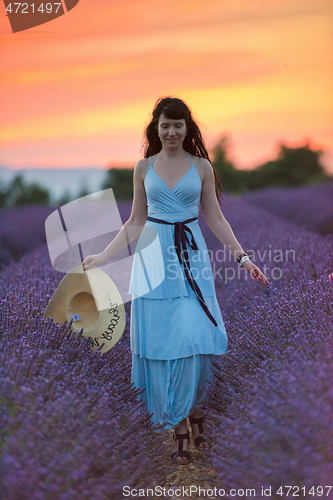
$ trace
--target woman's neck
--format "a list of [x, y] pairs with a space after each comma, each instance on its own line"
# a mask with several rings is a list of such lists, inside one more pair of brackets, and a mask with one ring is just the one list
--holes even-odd
[[164, 149], [162, 146], [162, 148], [158, 154], [159, 154], [160, 158], [167, 160], [173, 160], [177, 159], [184, 158], [186, 154], [186, 152], [183, 147], [180, 148], [176, 150], [170, 150]]

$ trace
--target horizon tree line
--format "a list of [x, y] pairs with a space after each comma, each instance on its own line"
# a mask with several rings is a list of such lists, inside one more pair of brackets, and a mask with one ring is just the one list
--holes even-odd
[[[321, 162], [324, 151], [311, 149], [309, 142], [302, 146], [294, 148], [281, 144], [276, 158], [262, 164], [251, 170], [239, 170], [228, 157], [229, 139], [225, 134], [211, 151], [212, 163], [221, 181], [225, 193], [241, 195], [254, 190], [262, 189], [266, 187], [292, 187], [328, 181], [333, 179], [332, 175], [327, 174]], [[62, 206], [70, 201], [90, 194], [88, 187], [83, 185], [78, 195], [73, 198], [67, 191], [56, 201], [53, 200], [48, 189], [36, 183], [27, 183], [21, 174], [17, 174], [6, 187], [0, 180], [0, 208], [9, 208], [15, 206], [36, 204], [34, 205]], [[133, 196], [133, 169], [123, 168], [109, 168], [100, 189], [113, 188], [116, 199], [123, 200], [131, 200]]]

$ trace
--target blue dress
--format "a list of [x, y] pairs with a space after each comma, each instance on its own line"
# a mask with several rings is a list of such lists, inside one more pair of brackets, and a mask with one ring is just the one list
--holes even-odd
[[[197, 219], [186, 223], [187, 249], [190, 272], [200, 290], [209, 313], [206, 313], [197, 295], [186, 277], [175, 243], [175, 225], [147, 220], [137, 244], [132, 266], [129, 291], [132, 295], [130, 330], [130, 343], [132, 355], [131, 381], [135, 387], [146, 389], [137, 397], [145, 403], [146, 410], [152, 414], [151, 422], [162, 425], [164, 429], [172, 429], [196, 409], [202, 408], [207, 400], [207, 385], [212, 379], [211, 365], [214, 357], [226, 353], [228, 345], [227, 335], [216, 295], [209, 253]], [[201, 178], [188, 153], [191, 163], [189, 169], [172, 190], [162, 180], [154, 170], [153, 165], [157, 155], [149, 159], [149, 164], [144, 180], [148, 206], [148, 217], [171, 223], [185, 221], [198, 216], [202, 185]], [[191, 246], [190, 230], [196, 243], [196, 251]]]

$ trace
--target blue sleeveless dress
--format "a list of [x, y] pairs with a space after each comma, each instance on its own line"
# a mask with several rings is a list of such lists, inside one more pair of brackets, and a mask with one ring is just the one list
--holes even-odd
[[[131, 380], [135, 387], [146, 389], [137, 397], [145, 403], [146, 410], [152, 414], [151, 422], [162, 425], [164, 429], [172, 429], [196, 409], [202, 408], [207, 400], [207, 385], [212, 379], [211, 365], [214, 357], [226, 353], [228, 345], [227, 335], [216, 295], [209, 253], [197, 219], [185, 224], [191, 231], [198, 250], [187, 247], [191, 273], [201, 291], [205, 302], [217, 326], [210, 320], [185, 276], [175, 248], [175, 226], [155, 222], [147, 220], [138, 241], [131, 271], [129, 291], [132, 295], [130, 330], [130, 343], [132, 355], [132, 365]], [[149, 159], [149, 164], [144, 180], [148, 206], [148, 216], [168, 222], [185, 221], [198, 216], [202, 186], [201, 178], [192, 160], [191, 156], [187, 153], [191, 162], [191, 167], [172, 190], [162, 180], [154, 170], [153, 165], [157, 155]], [[156, 235], [155, 244], [149, 244], [153, 239], [152, 234]]]

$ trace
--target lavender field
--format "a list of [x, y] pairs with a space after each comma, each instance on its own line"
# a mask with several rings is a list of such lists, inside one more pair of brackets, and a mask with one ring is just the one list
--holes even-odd
[[272, 187], [250, 192], [244, 195], [244, 199], [258, 207], [263, 208], [273, 214], [284, 219], [292, 222], [297, 225], [325, 236], [329, 234], [333, 234], [333, 178], [331, 181], [310, 185], [294, 187]]
[[[217, 488], [256, 488], [256, 500], [262, 499], [261, 486], [272, 488], [271, 499], [287, 498], [276, 493], [278, 487], [285, 484], [299, 487], [298, 498], [333, 498], [333, 492], [308, 496], [308, 488], [328, 485], [333, 474], [332, 387], [333, 318], [332, 303], [333, 284], [327, 277], [333, 271], [332, 256], [333, 235], [322, 236], [277, 217], [245, 200], [227, 196], [228, 206], [223, 211], [241, 244], [253, 260], [265, 273], [272, 285], [265, 287], [253, 280], [230, 259], [221, 244], [209, 230], [201, 216], [201, 226], [212, 256], [217, 295], [229, 338], [229, 350], [214, 367], [215, 379], [209, 390], [210, 400], [207, 409], [207, 423], [215, 445], [206, 455], [218, 474]], [[168, 473], [167, 451], [162, 435], [153, 432], [154, 428], [136, 397], [138, 393], [130, 384], [131, 354], [129, 348], [129, 304], [126, 304], [127, 326], [124, 335], [112, 350], [102, 356], [92, 352], [86, 340], [74, 337], [66, 325], [60, 327], [42, 316], [47, 304], [63, 275], [52, 270], [45, 243], [2, 268], [0, 285], [1, 307], [0, 441], [1, 445], [0, 490], [4, 500], [115, 500], [122, 498], [122, 486], [142, 488], [163, 484]], [[120, 208], [124, 221], [129, 214], [130, 204], [122, 204]]]
[[49, 214], [54, 210], [51, 207], [30, 205], [26, 206], [19, 206], [8, 209], [0, 209], [0, 264], [8, 264], [13, 260], [19, 260], [23, 255], [42, 243], [46, 243], [45, 230], [45, 220]]

